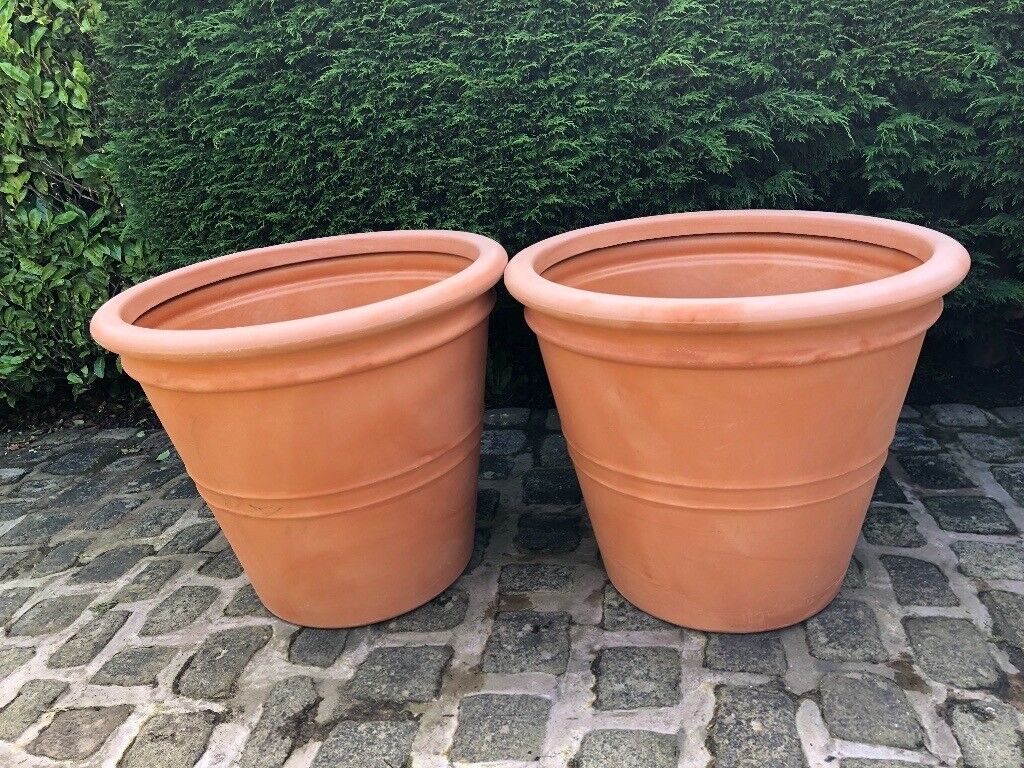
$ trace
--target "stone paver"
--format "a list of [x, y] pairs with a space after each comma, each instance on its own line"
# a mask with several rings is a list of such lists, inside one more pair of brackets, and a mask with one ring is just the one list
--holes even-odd
[[71, 539], [57, 545], [47, 553], [32, 569], [30, 576], [48, 576], [68, 570], [76, 564], [78, 558], [91, 542], [86, 539]]
[[544, 563], [528, 563], [526, 564], [511, 564], [502, 567], [499, 578], [498, 586], [499, 592], [510, 594], [518, 594], [539, 591], [555, 591], [566, 588], [572, 584], [572, 571], [568, 566]]
[[1024, 427], [1024, 406], [1011, 406], [1009, 407], [998, 407], [993, 409], [998, 417], [1007, 424], [1013, 427], [1019, 428]]
[[715, 768], [750, 768], [754, 766], [772, 766], [776, 768], [806, 768], [795, 720], [796, 704], [785, 692], [769, 687], [722, 686], [716, 690], [716, 709], [711, 726], [710, 747], [715, 759]]
[[1024, 649], [1024, 594], [1014, 593], [998, 590], [980, 593], [981, 601], [986, 607], [993, 620], [993, 631], [996, 637], [1019, 649]]
[[0, 623], [7, 623], [17, 611], [25, 604], [34, 591], [32, 587], [20, 588], [6, 590], [0, 593]]
[[709, 634], [705, 648], [705, 664], [708, 668], [725, 671], [756, 673], [771, 675], [780, 675], [786, 671], [786, 658], [780, 635], [774, 632], [747, 634]]
[[948, 579], [937, 565], [920, 559], [900, 556], [882, 555], [881, 560], [889, 574], [897, 601], [902, 605], [914, 605], [946, 607], [959, 605], [959, 600], [949, 586]]
[[145, 722], [120, 764], [118, 768], [192, 768], [204, 752], [217, 718], [215, 713], [208, 711], [183, 713], [163, 713], [155, 715]]
[[22, 733], [68, 689], [68, 685], [61, 681], [49, 679], [36, 679], [25, 683], [10, 702], [0, 710], [0, 739], [12, 741]]
[[73, 624], [96, 596], [95, 594], [77, 594], [51, 598], [36, 603], [17, 620], [8, 631], [9, 636], [36, 636], [47, 635], [58, 632]]
[[334, 664], [345, 648], [350, 631], [343, 629], [323, 629], [306, 627], [300, 629], [293, 635], [288, 652], [288, 658], [291, 663], [322, 668], [327, 668]]
[[898, 460], [900, 465], [911, 482], [925, 489], [945, 490], [977, 487], [976, 483], [970, 479], [964, 470], [950, 457], [944, 454], [931, 455], [923, 454], [901, 454]]
[[200, 575], [227, 580], [233, 579], [240, 575], [243, 571], [242, 567], [234, 553], [230, 548], [226, 548], [215, 555], [197, 569]]
[[1021, 734], [1018, 728], [1018, 714], [1010, 707], [1000, 702], [982, 701], [957, 701], [950, 706], [948, 712], [949, 724], [960, 746], [966, 768], [1020, 768], [1024, 763], [1024, 752], [1022, 748]]
[[5, 678], [14, 671], [25, 664], [35, 656], [35, 650], [31, 648], [15, 647], [0, 648], [0, 678]]
[[488, 409], [485, 413], [484, 418], [484, 424], [488, 427], [499, 427], [503, 428], [512, 427], [525, 427], [529, 421], [531, 413], [530, 408], [514, 407]]
[[919, 529], [915, 520], [907, 510], [895, 506], [872, 504], [868, 511], [862, 532], [868, 542], [875, 545], [908, 548], [915, 548], [923, 546], [928, 542]]
[[126, 585], [115, 595], [114, 601], [119, 603], [143, 600], [155, 596], [160, 590], [180, 569], [182, 565], [181, 561], [170, 559], [161, 559], [149, 563]]
[[458, 725], [449, 754], [453, 760], [467, 762], [485, 762], [499, 760], [534, 761], [541, 753], [551, 702], [546, 698], [528, 695], [505, 695], [484, 694], [465, 697], [459, 705]]
[[127, 611], [113, 610], [100, 615], [86, 624], [51, 655], [47, 663], [52, 668], [63, 668], [84, 665], [91, 661], [111, 640], [131, 616]]
[[820, 685], [822, 713], [830, 733], [835, 737], [852, 741], [864, 742], [914, 750], [923, 744], [923, 732], [903, 691], [894, 682], [878, 675], [860, 672], [853, 672], [848, 674], [829, 674], [823, 678]]
[[604, 710], [619, 710], [671, 706], [678, 704], [681, 669], [679, 655], [675, 649], [658, 647], [610, 647], [599, 652], [594, 667], [596, 698], [595, 707]]
[[569, 655], [569, 615], [565, 613], [544, 613], [533, 611], [500, 612], [496, 617], [483, 654], [483, 668], [485, 672], [508, 673], [541, 672], [558, 675], [565, 672]]
[[435, 700], [440, 693], [444, 673], [454, 651], [448, 646], [421, 646], [417, 647], [391, 647], [375, 649], [359, 666], [348, 688], [348, 693], [358, 699], [374, 702], [425, 702]]
[[200, 522], [182, 529], [176, 533], [172, 539], [160, 551], [160, 555], [189, 553], [198, 551], [221, 531], [215, 522]]
[[309, 722], [320, 699], [314, 680], [310, 677], [298, 676], [277, 683], [271, 690], [262, 710], [258, 723], [254, 726], [238, 762], [238, 768], [278, 768], [284, 765], [304, 725]]
[[393, 632], [423, 632], [448, 630], [458, 626], [464, 620], [468, 606], [468, 595], [460, 589], [450, 589], [417, 609], [394, 619], [387, 623], [386, 628]]
[[578, 751], [570, 763], [570, 768], [676, 768], [679, 751], [674, 735], [641, 730], [597, 730], [585, 734]]
[[997, 579], [1024, 580], [1024, 547], [1019, 543], [997, 543], [974, 541], [958, 541], [950, 544], [959, 559], [959, 570], [966, 575], [980, 579], [992, 580]]
[[1007, 515], [1003, 506], [997, 501], [991, 498], [975, 496], [938, 496], [923, 498], [923, 502], [940, 527], [948, 531], [960, 533], [989, 534], [1012, 534], [1017, 532], [1016, 526]]
[[141, 505], [144, 500], [140, 498], [128, 497], [124, 498], [114, 498], [104, 503], [85, 520], [83, 529], [92, 531], [109, 528], [121, 522], [127, 514]]
[[779, 631], [742, 636], [683, 630], [649, 615], [625, 599], [606, 579], [556, 413], [518, 408], [487, 411], [473, 555], [464, 575], [440, 595], [408, 613], [362, 629], [299, 628], [275, 618], [264, 608], [176, 455], [160, 431], [71, 429], [30, 437], [0, 433], [0, 766], [150, 768], [236, 765], [245, 768], [401, 768], [492, 763], [560, 768], [666, 768], [670, 766], [892, 768], [926, 765], [986, 768], [1022, 765], [1019, 671], [1024, 668], [1024, 416], [1024, 410], [946, 405], [905, 410], [838, 599], [816, 617]]
[[341, 765], [347, 768], [387, 768], [407, 765], [417, 730], [416, 722], [408, 720], [386, 720], [382, 721], [342, 721], [335, 726], [317, 754], [310, 768], [336, 768]]
[[539, 453], [539, 461], [542, 466], [553, 467], [570, 467], [572, 466], [567, 443], [563, 435], [559, 434], [554, 434], [546, 437], [542, 442]]
[[975, 458], [989, 463], [1005, 463], [1020, 459], [1024, 453], [1024, 442], [1019, 438], [1009, 438], [1001, 436], [979, 433], [970, 433], [966, 432], [960, 435], [960, 439], [969, 453]]
[[546, 504], [569, 505], [578, 504], [582, 499], [581, 490], [575, 473], [571, 468], [537, 467], [528, 471], [523, 478], [523, 501], [528, 504]]
[[992, 688], [1000, 683], [1001, 675], [979, 630], [970, 622], [964, 619], [941, 617], [913, 617], [905, 620], [904, 624], [918, 663], [930, 677], [953, 686], [966, 689], [981, 688]]
[[55, 535], [67, 527], [75, 517], [74, 513], [70, 511], [59, 510], [49, 513], [33, 513], [21, 518], [19, 522], [0, 537], [0, 546], [44, 545]]
[[203, 699], [217, 699], [226, 698], [232, 694], [236, 681], [250, 660], [270, 639], [272, 632], [271, 626], [257, 625], [219, 631], [209, 636], [179, 675], [175, 686], [180, 695]]
[[1024, 464], [1017, 464], [1008, 466], [992, 466], [991, 471], [994, 478], [1006, 491], [1014, 500], [1019, 505], [1024, 506]]
[[894, 439], [891, 445], [891, 450], [903, 453], [919, 453], [936, 452], [940, 450], [941, 446], [937, 440], [929, 435], [924, 425], [900, 421], [897, 426]]
[[57, 713], [52, 721], [26, 748], [28, 752], [55, 760], [84, 760], [97, 752], [114, 730], [121, 726], [132, 712], [132, 707], [126, 704], [108, 707], [94, 707], [64, 710]]
[[627, 601], [612, 585], [608, 583], [604, 593], [602, 626], [608, 631], [639, 631], [662, 630], [674, 630], [675, 627], [640, 610]]
[[190, 624], [203, 614], [220, 594], [220, 590], [214, 587], [202, 586], [184, 586], [177, 589], [154, 608], [138, 633], [144, 636], [160, 635], [182, 629]]
[[870, 607], [864, 601], [839, 597], [821, 612], [807, 622], [807, 637], [812, 655], [820, 659], [839, 661], [885, 661], [889, 656], [881, 642], [877, 621]]
[[153, 647], [134, 647], [121, 650], [107, 661], [92, 678], [92, 683], [98, 685], [123, 686], [155, 685], [159, 673], [169, 664], [176, 654], [176, 649], [172, 647], [151, 646]]
[[514, 455], [519, 453], [525, 448], [527, 440], [526, 433], [521, 430], [501, 429], [488, 429], [483, 431], [481, 438], [481, 453], [493, 455]]
[[121, 577], [134, 567], [141, 559], [153, 553], [152, 547], [147, 545], [130, 545], [109, 550], [99, 554], [74, 575], [71, 579], [71, 583], [80, 584], [103, 583], [114, 581]]
[[526, 513], [519, 518], [517, 534], [515, 540], [521, 550], [528, 553], [545, 554], [567, 554], [576, 550], [582, 539], [582, 533], [580, 529], [580, 518], [576, 515], [555, 515]]
[[906, 504], [908, 500], [903, 490], [894, 478], [892, 474], [887, 467], [883, 467], [880, 472], [872, 498], [873, 502], [892, 504]]
[[984, 428], [989, 424], [989, 418], [982, 409], [974, 405], [955, 404], [939, 404], [931, 406], [929, 413], [936, 423], [944, 427]]
[[251, 584], [247, 584], [236, 592], [224, 610], [224, 615], [232, 617], [253, 616], [270, 617], [270, 613], [261, 602]]

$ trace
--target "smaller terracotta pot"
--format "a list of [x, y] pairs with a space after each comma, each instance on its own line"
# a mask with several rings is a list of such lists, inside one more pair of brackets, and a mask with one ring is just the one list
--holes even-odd
[[962, 280], [970, 264], [965, 250], [951, 238], [918, 226], [868, 217], [800, 211], [717, 211], [634, 219], [569, 232], [529, 247], [514, 258], [506, 270], [506, 286], [526, 307], [526, 318], [538, 337], [566, 436], [608, 575], [626, 598], [653, 615], [684, 626], [727, 632], [762, 631], [798, 622], [828, 605], [840, 588], [926, 332], [942, 310], [942, 296]]
[[266, 607], [285, 620], [310, 627], [344, 627], [366, 624], [404, 613], [438, 595], [460, 575], [472, 551], [479, 440], [482, 424], [487, 319], [507, 256], [499, 244], [478, 235], [445, 231], [403, 231], [339, 236], [252, 250], [207, 261], [148, 280], [108, 301], [93, 317], [91, 333], [102, 346], [121, 355], [124, 371], [138, 380]]

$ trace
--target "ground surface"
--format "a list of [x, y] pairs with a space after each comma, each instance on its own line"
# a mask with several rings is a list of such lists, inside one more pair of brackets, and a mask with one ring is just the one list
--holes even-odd
[[476, 553], [466, 573], [451, 590], [420, 610], [379, 626], [350, 631], [300, 630], [264, 612], [162, 432], [70, 428], [32, 440], [0, 432], [0, 677], [0, 766], [105, 765], [127, 768], [252, 767], [432, 768], [499, 761], [579, 768], [746, 767], [891, 768], [919, 764], [1000, 768], [1020, 767], [1024, 655], [1024, 410], [939, 406], [905, 414], [839, 600], [804, 625], [762, 635], [717, 636], [671, 628], [628, 605], [606, 581], [554, 414], [512, 408], [487, 413]]

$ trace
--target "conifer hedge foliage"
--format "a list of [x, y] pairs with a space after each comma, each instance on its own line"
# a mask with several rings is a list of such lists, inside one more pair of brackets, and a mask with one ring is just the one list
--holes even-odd
[[97, 0], [0, 0], [0, 279], [0, 410], [50, 396], [57, 390], [81, 393], [101, 380], [119, 376], [113, 360], [88, 339], [87, 326], [91, 314], [111, 293], [151, 272], [154, 268], [140, 242], [124, 234], [123, 216], [112, 186], [108, 158], [103, 151], [95, 84], [103, 75], [94, 58], [94, 36], [103, 14]]
[[250, 246], [330, 233], [399, 227], [452, 227], [480, 231], [499, 239], [511, 250], [569, 228], [629, 216], [716, 207], [801, 207], [866, 212], [928, 224], [967, 241], [977, 264], [970, 280], [956, 295], [947, 325], [960, 333], [985, 332], [1024, 304], [1024, 6], [1019, 0], [847, 0], [842, 3], [796, 0], [226, 0], [198, 4], [171, 0], [112, 0], [107, 52], [112, 70], [112, 113], [121, 183], [134, 221], [171, 263], [183, 263]]
[[[976, 336], [1000, 332], [1024, 309], [1024, 10], [1021, 0], [844, 0], [423, 0], [107, 0], [103, 35], [109, 97], [105, 127], [114, 139], [117, 179], [133, 231], [151, 243], [163, 269], [246, 247], [330, 233], [401, 227], [451, 227], [478, 231], [500, 239], [512, 251], [552, 233], [610, 219], [672, 211], [725, 207], [799, 207], [865, 212], [928, 224], [966, 241], [977, 265], [942, 322], [947, 333]], [[17, 5], [92, 5], [36, 1]]]

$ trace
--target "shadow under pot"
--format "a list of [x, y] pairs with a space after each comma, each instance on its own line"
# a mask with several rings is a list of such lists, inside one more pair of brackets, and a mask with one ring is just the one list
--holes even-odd
[[488, 316], [507, 256], [499, 244], [474, 234], [444, 231], [399, 231], [331, 237], [235, 253], [177, 270], [140, 284], [111, 299], [94, 316], [90, 331], [102, 346], [121, 355], [124, 370], [139, 382], [267, 609], [291, 623], [317, 627], [350, 627], [383, 620], [413, 609], [439, 594], [461, 574], [472, 552]]
[[970, 266], [966, 251], [951, 238], [919, 226], [862, 216], [796, 211], [723, 211], [679, 214], [617, 222], [569, 232], [531, 246], [513, 258], [504, 275], [509, 291], [525, 305], [527, 322], [537, 334], [562, 423], [604, 563], [616, 588], [637, 607], [672, 623], [709, 631], [752, 632], [787, 626], [817, 613], [835, 597], [843, 580], [926, 333], [940, 314], [943, 296], [962, 280]]

